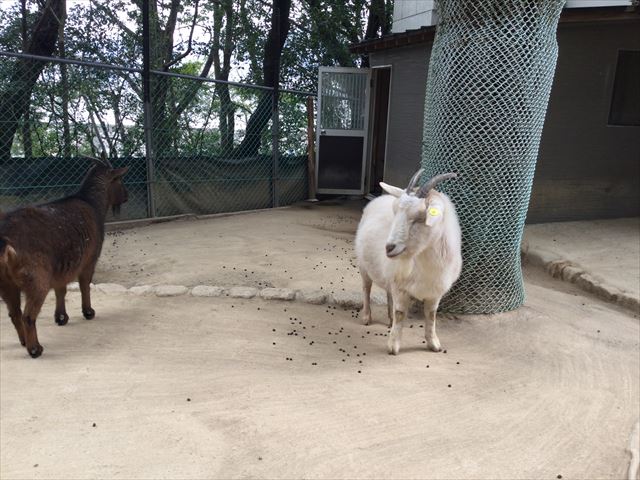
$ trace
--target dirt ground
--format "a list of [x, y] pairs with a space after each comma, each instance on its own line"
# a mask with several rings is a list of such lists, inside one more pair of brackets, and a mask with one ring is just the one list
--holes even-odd
[[94, 281], [118, 283], [128, 286], [142, 285], [177, 284], [192, 286], [200, 284], [228, 286], [277, 287], [300, 289], [326, 287], [329, 291], [356, 290], [360, 288], [360, 277], [353, 263], [353, 239], [364, 203], [352, 202], [345, 205], [329, 204], [318, 206], [308, 204], [288, 209], [267, 210], [255, 213], [207, 219], [172, 222], [128, 230], [109, 232]]
[[[191, 478], [470, 478], [626, 479], [640, 415], [640, 324], [636, 316], [530, 268], [526, 272], [527, 303], [515, 312], [484, 316], [440, 316], [438, 331], [446, 354], [424, 350], [422, 319], [413, 318], [405, 330], [402, 352], [396, 358], [386, 354], [385, 306], [375, 306], [373, 326], [362, 326], [357, 312], [324, 305], [254, 299], [134, 296], [93, 293], [96, 318], [89, 322], [81, 318], [79, 293], [69, 292], [70, 324], [60, 328], [53, 323], [54, 300], [50, 295], [39, 320], [39, 337], [45, 349], [43, 356], [33, 361], [20, 346], [3, 304], [0, 308], [0, 475], [1, 479], [37, 478]], [[110, 235], [96, 281], [137, 285], [150, 284], [287, 286], [357, 290], [360, 281], [352, 265], [351, 244], [359, 210], [333, 207], [281, 210], [194, 222], [157, 225]]]

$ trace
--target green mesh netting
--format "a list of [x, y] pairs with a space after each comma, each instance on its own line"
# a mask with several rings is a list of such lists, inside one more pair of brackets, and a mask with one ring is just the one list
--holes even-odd
[[542, 130], [557, 58], [556, 29], [565, 0], [438, 0], [439, 21], [430, 60], [426, 92], [422, 162], [426, 176], [453, 171], [459, 174], [458, 179], [443, 183], [439, 188], [452, 198], [457, 207], [463, 234], [463, 269], [460, 278], [440, 304], [443, 311], [465, 313], [490, 313], [515, 309], [525, 301], [520, 258], [520, 246]]

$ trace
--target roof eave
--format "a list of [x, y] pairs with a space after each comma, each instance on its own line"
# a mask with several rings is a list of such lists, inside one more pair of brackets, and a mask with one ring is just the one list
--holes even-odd
[[[350, 52], [354, 54], [364, 54], [382, 50], [425, 43], [434, 40], [436, 26], [429, 26], [418, 29], [389, 34], [379, 38], [366, 40], [349, 46]], [[603, 22], [640, 22], [640, 10], [636, 6], [632, 7], [611, 7], [566, 9], [561, 13], [560, 24], [573, 24]]]

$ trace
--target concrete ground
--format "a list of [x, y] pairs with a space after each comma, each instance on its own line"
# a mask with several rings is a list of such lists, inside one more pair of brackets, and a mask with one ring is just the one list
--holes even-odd
[[[501, 478], [627, 478], [632, 455], [637, 459], [640, 410], [640, 322], [630, 311], [605, 302], [534, 268], [526, 269], [527, 303], [515, 312], [485, 316], [439, 316], [439, 336], [447, 353], [435, 353], [424, 350], [422, 319], [414, 318], [406, 328], [399, 357], [386, 355], [385, 306], [375, 306], [373, 326], [362, 326], [357, 312], [332, 306], [259, 299], [172, 297], [93, 293], [96, 320], [86, 321], [80, 316], [79, 293], [68, 293], [69, 325], [60, 328], [53, 323], [54, 300], [50, 295], [39, 320], [39, 337], [45, 349], [42, 358], [31, 360], [19, 344], [5, 308], [0, 304], [0, 478], [37, 478]], [[115, 282], [129, 286], [155, 284], [270, 286], [352, 291], [359, 289], [359, 278], [352, 265], [351, 244], [359, 212], [356, 207], [320, 206], [189, 222], [178, 222], [113, 233], [109, 237], [95, 282]]]
[[546, 253], [558, 260], [572, 263], [593, 275], [599, 281], [629, 294], [636, 299], [640, 299], [640, 218], [625, 218], [623, 219], [552, 223], [526, 226], [523, 242], [526, 250], [533, 250]]

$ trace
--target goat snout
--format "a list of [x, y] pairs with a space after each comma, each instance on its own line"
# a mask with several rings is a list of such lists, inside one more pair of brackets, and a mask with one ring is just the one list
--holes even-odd
[[388, 243], [385, 246], [386, 253], [387, 257], [391, 258], [396, 256], [400, 254], [405, 250], [406, 246], [402, 244]]

